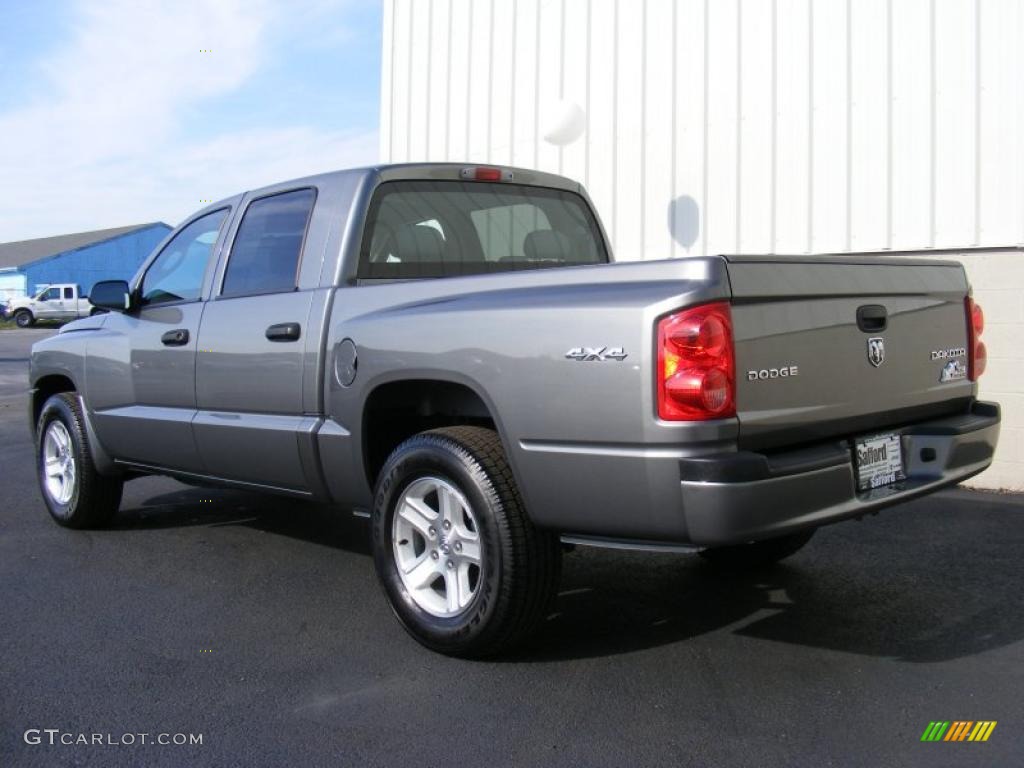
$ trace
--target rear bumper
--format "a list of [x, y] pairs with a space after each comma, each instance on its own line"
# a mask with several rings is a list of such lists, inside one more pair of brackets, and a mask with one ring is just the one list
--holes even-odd
[[991, 462], [999, 436], [1000, 412], [998, 404], [975, 401], [969, 412], [889, 430], [900, 434], [907, 478], [891, 486], [858, 493], [850, 441], [772, 455], [749, 452], [736, 452], [680, 460], [682, 504], [689, 541], [697, 546], [719, 546], [772, 537], [863, 515], [957, 483], [984, 470]]

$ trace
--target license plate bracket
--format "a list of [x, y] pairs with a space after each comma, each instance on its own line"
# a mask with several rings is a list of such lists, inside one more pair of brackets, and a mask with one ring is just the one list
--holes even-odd
[[906, 478], [902, 456], [901, 437], [896, 433], [884, 433], [864, 437], [856, 438], [854, 442], [854, 454], [858, 491], [868, 491], [894, 484]]

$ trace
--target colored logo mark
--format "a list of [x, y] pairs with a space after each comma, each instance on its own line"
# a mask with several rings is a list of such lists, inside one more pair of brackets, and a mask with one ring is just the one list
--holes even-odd
[[988, 741], [998, 721], [933, 721], [928, 724], [921, 737], [920, 741], [974, 741], [979, 742]]

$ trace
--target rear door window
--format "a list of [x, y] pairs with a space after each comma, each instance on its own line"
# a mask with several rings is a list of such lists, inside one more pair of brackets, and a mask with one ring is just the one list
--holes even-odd
[[300, 255], [315, 196], [314, 189], [305, 188], [258, 199], [250, 203], [240, 223], [228, 261], [221, 292], [224, 297], [249, 295], [290, 291], [295, 289]]
[[370, 207], [358, 274], [359, 278], [437, 277], [604, 263], [609, 260], [595, 216], [581, 196], [568, 191], [503, 183], [416, 180], [384, 183], [378, 187]]
[[73, 299], [74, 297], [73, 289], [70, 287], [66, 287], [63, 289], [64, 299]]

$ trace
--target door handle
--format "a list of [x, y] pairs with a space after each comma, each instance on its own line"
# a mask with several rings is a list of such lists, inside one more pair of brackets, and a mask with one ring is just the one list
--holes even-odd
[[857, 319], [858, 328], [865, 333], [880, 332], [885, 330], [887, 326], [887, 311], [885, 307], [881, 305], [865, 305], [858, 308], [856, 317]]
[[176, 329], [164, 333], [161, 337], [162, 344], [169, 346], [181, 346], [187, 344], [189, 340], [189, 331], [186, 329]]
[[301, 335], [301, 324], [292, 322], [271, 325], [266, 330], [265, 335], [268, 340], [278, 342], [282, 342], [297, 341]]

